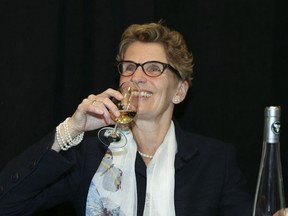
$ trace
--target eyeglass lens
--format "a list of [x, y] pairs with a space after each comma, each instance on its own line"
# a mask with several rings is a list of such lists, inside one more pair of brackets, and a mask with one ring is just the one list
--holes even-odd
[[134, 73], [140, 65], [144, 72], [150, 76], [156, 76], [161, 74], [164, 70], [164, 66], [162, 63], [158, 62], [147, 62], [142, 64], [138, 64], [133, 62], [121, 62], [119, 66], [120, 72], [124, 75], [129, 75]]

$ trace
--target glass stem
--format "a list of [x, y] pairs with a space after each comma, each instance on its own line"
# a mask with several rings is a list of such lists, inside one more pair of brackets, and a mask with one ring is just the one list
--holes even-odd
[[116, 121], [116, 123], [113, 130], [113, 134], [116, 134], [118, 127], [118, 123]]
[[118, 132], [118, 123], [116, 123], [110, 136], [110, 139], [111, 137], [113, 142], [117, 142], [120, 141], [121, 137], [121, 136]]

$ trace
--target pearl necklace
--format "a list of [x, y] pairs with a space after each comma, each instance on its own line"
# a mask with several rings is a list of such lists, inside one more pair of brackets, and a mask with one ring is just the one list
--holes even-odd
[[153, 155], [151, 155], [145, 154], [141, 152], [138, 150], [138, 153], [143, 157], [151, 159], [153, 158]]

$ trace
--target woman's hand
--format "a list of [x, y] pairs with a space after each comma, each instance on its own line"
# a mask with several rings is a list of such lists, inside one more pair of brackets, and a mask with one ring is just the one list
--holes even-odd
[[272, 215], [275, 216], [288, 216], [288, 208], [283, 209], [285, 210], [280, 210], [274, 214]]
[[111, 119], [109, 111], [113, 113], [114, 116], [119, 116], [119, 111], [116, 105], [112, 102], [110, 98], [113, 97], [119, 100], [123, 97], [121, 93], [115, 90], [110, 88], [100, 94], [96, 95], [90, 94], [87, 99], [86, 97], [79, 106], [71, 118], [69, 122], [69, 127], [71, 134], [71, 136], [76, 135], [82, 132], [94, 130], [99, 128], [105, 126], [116, 123]]
[[[112, 102], [110, 98], [113, 97], [117, 99], [117, 100], [121, 100], [123, 97], [121, 93], [115, 90], [110, 88], [100, 94], [96, 95], [91, 94], [86, 98], [79, 104], [77, 109], [73, 115], [68, 122], [68, 131], [72, 139], [83, 132], [93, 130], [112, 124], [116, 123], [111, 119], [109, 111], [116, 117], [120, 115], [120, 113], [116, 105]], [[58, 152], [62, 149], [61, 148], [56, 137], [55, 136], [55, 140], [51, 148], [52, 149]], [[64, 129], [60, 127], [59, 132], [61, 134], [65, 133]], [[68, 140], [61, 140], [62, 144]], [[60, 136], [63, 138], [64, 136]]]

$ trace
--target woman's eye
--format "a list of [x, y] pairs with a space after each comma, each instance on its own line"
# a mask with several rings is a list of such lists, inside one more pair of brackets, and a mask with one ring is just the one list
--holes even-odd
[[150, 72], [161, 72], [161, 68], [157, 65], [151, 65], [146, 69]]
[[130, 66], [129, 64], [126, 68], [126, 71], [135, 71], [135, 65], [130, 64]]

